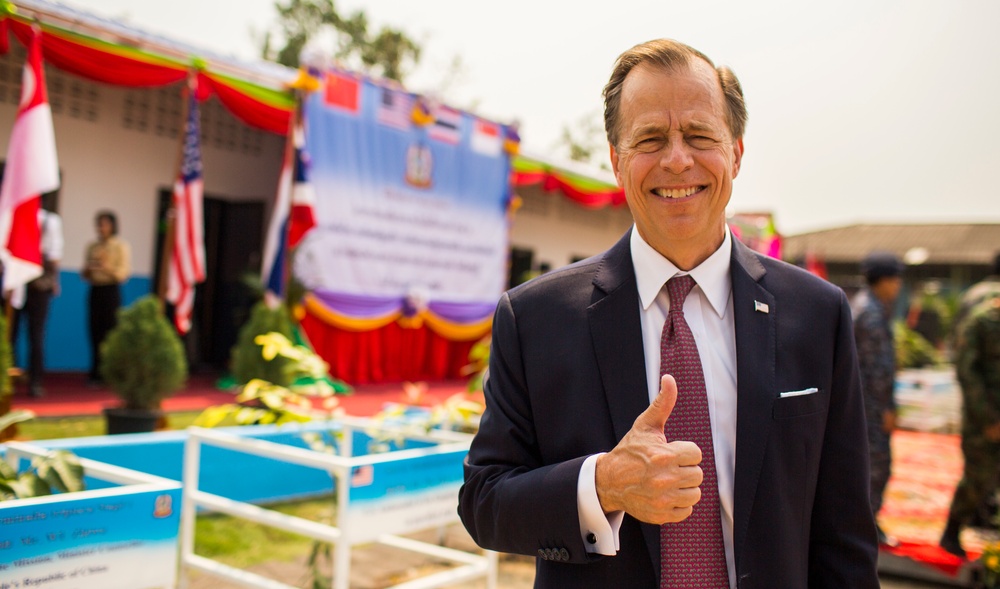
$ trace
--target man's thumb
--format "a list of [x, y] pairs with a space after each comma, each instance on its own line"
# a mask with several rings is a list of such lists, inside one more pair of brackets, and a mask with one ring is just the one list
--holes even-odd
[[668, 419], [675, 405], [677, 396], [677, 387], [675, 379], [670, 375], [662, 375], [660, 383], [660, 391], [642, 415], [643, 422], [652, 427], [662, 430]]

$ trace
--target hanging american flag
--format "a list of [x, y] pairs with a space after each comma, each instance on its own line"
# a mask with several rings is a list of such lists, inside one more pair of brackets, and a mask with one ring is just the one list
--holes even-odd
[[38, 215], [41, 194], [54, 190], [59, 187], [59, 174], [51, 112], [48, 102], [42, 61], [40, 32], [33, 32], [23, 73], [20, 106], [11, 132], [0, 194], [0, 257], [3, 263], [3, 291], [12, 292], [11, 303], [19, 308], [23, 302], [23, 286], [42, 274], [41, 239]]
[[166, 299], [175, 305], [175, 324], [181, 335], [190, 331], [195, 289], [195, 285], [205, 279], [205, 257], [203, 233], [203, 184], [200, 146], [199, 111], [194, 89], [190, 86], [187, 92], [188, 114], [185, 126], [182, 160], [178, 175], [174, 185], [173, 202], [174, 213], [172, 254], [169, 266]]

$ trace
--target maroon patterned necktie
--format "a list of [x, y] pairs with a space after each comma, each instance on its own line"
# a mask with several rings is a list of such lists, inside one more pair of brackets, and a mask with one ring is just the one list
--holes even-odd
[[666, 284], [671, 305], [661, 335], [661, 374], [671, 374], [677, 382], [678, 392], [676, 404], [665, 426], [666, 441], [691, 441], [701, 449], [703, 478], [700, 501], [694, 506], [692, 515], [680, 522], [661, 525], [661, 589], [721, 589], [730, 587], [721, 522], [720, 504], [710, 418], [704, 376], [695, 340], [683, 314], [683, 302], [696, 283], [690, 275], [672, 277]]

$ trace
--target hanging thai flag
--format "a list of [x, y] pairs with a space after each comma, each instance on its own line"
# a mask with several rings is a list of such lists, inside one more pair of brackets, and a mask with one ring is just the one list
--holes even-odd
[[33, 31], [23, 74], [20, 104], [10, 137], [0, 196], [0, 259], [3, 263], [3, 292], [14, 291], [10, 302], [18, 309], [23, 303], [23, 286], [42, 274], [41, 237], [38, 216], [41, 194], [57, 189], [59, 185], [59, 173], [51, 111], [48, 103], [41, 52], [41, 35]]
[[277, 195], [265, 242], [262, 275], [266, 291], [281, 298], [285, 292], [287, 252], [296, 247], [316, 223], [314, 190], [308, 180], [308, 160], [304, 145], [304, 131], [301, 126], [296, 126], [292, 135], [293, 147], [283, 166]]
[[185, 130], [181, 165], [174, 185], [173, 202], [174, 215], [173, 232], [173, 245], [168, 274], [167, 300], [175, 305], [175, 325], [181, 334], [186, 334], [190, 329], [196, 284], [205, 280], [205, 254], [203, 234], [203, 184], [200, 145], [200, 121], [198, 104], [192, 82], [189, 86], [187, 94], [188, 104], [188, 113]]

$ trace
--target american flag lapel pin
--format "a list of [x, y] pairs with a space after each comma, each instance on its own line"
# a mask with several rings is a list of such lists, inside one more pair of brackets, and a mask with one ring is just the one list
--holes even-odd
[[769, 314], [769, 308], [768, 304], [760, 302], [755, 300], [754, 303], [754, 311]]

